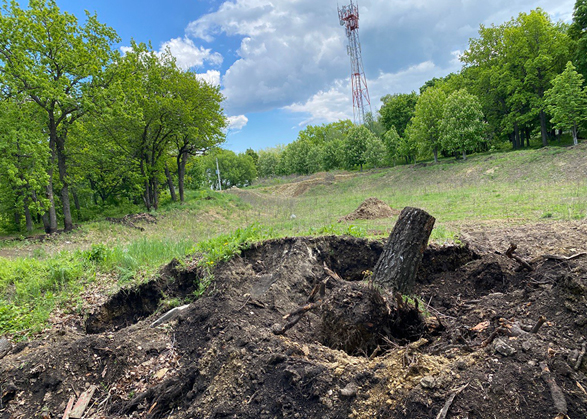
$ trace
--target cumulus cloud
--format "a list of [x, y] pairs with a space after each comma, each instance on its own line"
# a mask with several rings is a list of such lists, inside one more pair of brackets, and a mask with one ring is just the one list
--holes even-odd
[[221, 85], [220, 84], [221, 80], [221, 75], [219, 71], [215, 70], [209, 70], [205, 73], [198, 73], [197, 76], [199, 79], [213, 86]]
[[[217, 10], [202, 16], [188, 25], [186, 36], [212, 43], [221, 36], [237, 37], [240, 41], [236, 59], [222, 76], [223, 92], [227, 99], [224, 107], [231, 113], [237, 115], [281, 108], [310, 115], [306, 121], [333, 120], [352, 112], [348, 82], [350, 67], [344, 30], [339, 25], [336, 0], [229, 0], [221, 3]], [[570, 20], [575, 0], [436, 0], [360, 0], [360, 30], [363, 58], [374, 107], [378, 107], [379, 97], [385, 94], [415, 90], [431, 77], [438, 77], [459, 69], [458, 55], [467, 47], [469, 38], [477, 36], [479, 24], [499, 24], [523, 12], [540, 7], [551, 13], [554, 20]], [[197, 55], [210, 50], [195, 48]], [[189, 44], [189, 38], [180, 38], [183, 43]], [[348, 1], [339, 0], [343, 5]]]
[[[300, 125], [323, 123], [328, 123], [343, 119], [353, 119], [350, 78], [343, 80], [336, 80], [328, 90], [320, 91], [310, 97], [307, 101], [286, 106], [282, 108], [293, 113], [302, 113], [307, 115], [307, 119], [303, 120]], [[453, 62], [454, 67], [440, 68], [430, 61], [426, 61], [394, 73], [381, 72], [377, 77], [366, 81], [370, 90], [371, 108], [373, 112], [377, 112], [381, 104], [380, 98], [390, 93], [408, 93], [412, 91], [417, 91], [422, 84], [422, 80], [428, 80], [434, 77], [440, 77], [458, 69], [461, 63]]]
[[167, 50], [176, 58], [179, 67], [185, 70], [195, 67], [200, 67], [207, 63], [218, 66], [223, 63], [223, 58], [221, 54], [205, 48], [201, 46], [196, 46], [192, 40], [186, 37], [182, 38], [175, 38], [166, 42], [161, 45], [160, 52]]
[[230, 130], [239, 131], [246, 126], [248, 122], [248, 118], [244, 115], [239, 115], [237, 116], [229, 116], [227, 117], [228, 123], [228, 129]]

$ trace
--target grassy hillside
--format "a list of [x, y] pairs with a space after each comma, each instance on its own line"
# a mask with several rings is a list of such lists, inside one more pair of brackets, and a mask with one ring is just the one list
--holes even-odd
[[206, 255], [199, 263], [209, 266], [230, 256], [246, 243], [270, 237], [316, 234], [348, 234], [381, 237], [389, 233], [393, 222], [388, 219], [338, 223], [338, 219], [354, 210], [367, 197], [378, 197], [398, 210], [406, 206], [416, 206], [426, 209], [438, 219], [432, 238], [440, 241], [453, 239], [465, 224], [535, 223], [539, 221], [584, 219], [587, 214], [587, 143], [577, 147], [528, 150], [470, 157], [467, 161], [444, 160], [437, 164], [422, 164], [363, 172], [318, 174], [308, 177], [266, 180], [249, 189], [223, 192], [191, 192], [185, 205], [167, 203], [157, 214], [157, 225], [146, 224], [142, 231], [104, 221], [86, 224], [74, 232], [55, 237], [41, 243], [26, 241], [4, 242], [0, 250], [0, 334], [11, 333], [25, 336], [41, 329], [56, 306], [64, 313], [75, 311], [83, 313], [92, 300], [92, 295], [111, 291], [123, 285], [147, 279], [163, 264], [175, 257], [182, 258], [197, 251]]

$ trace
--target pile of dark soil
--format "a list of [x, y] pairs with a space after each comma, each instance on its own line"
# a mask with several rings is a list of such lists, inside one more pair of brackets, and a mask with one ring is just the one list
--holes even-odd
[[[379, 319], [385, 325], [376, 331], [380, 339], [359, 346], [335, 322], [318, 311], [310, 311], [282, 336], [272, 333], [276, 326], [285, 324], [284, 316], [307, 303], [316, 284], [325, 283], [324, 293], [333, 308], [367, 330], [374, 327], [359, 307], [367, 300], [370, 306], [380, 304], [376, 291], [365, 279], [365, 272], [372, 270], [383, 248], [382, 243], [347, 237], [289, 238], [261, 243], [214, 269], [214, 280], [207, 293], [161, 327], [149, 327], [162, 313], [152, 313], [158, 304], [146, 304], [153, 293], [140, 288], [115, 295], [86, 325], [100, 325], [95, 330], [55, 330], [38, 341], [16, 344], [0, 362], [0, 418], [62, 417], [69, 399], [92, 385], [98, 386], [84, 417], [95, 418], [435, 418], [445, 406], [448, 418], [555, 418], [559, 413], [574, 419], [587, 417], [587, 363], [584, 358], [587, 328], [587, 256], [564, 260], [543, 257], [533, 261], [533, 271], [520, 270], [516, 262], [498, 253], [478, 254], [469, 247], [430, 247], [425, 252], [417, 284], [418, 305], [428, 327], [418, 329], [417, 322], [396, 328]], [[165, 270], [154, 289], [182, 295], [180, 290], [203, 275], [189, 265]], [[544, 316], [547, 320], [536, 333], [528, 332]], [[142, 310], [119, 310], [125, 304]], [[131, 305], [123, 298], [134, 294]], [[340, 278], [336, 279], [327, 272], [334, 271]]]
[[343, 222], [357, 220], [369, 220], [387, 218], [399, 215], [400, 211], [393, 209], [378, 198], [371, 197], [362, 202], [356, 210], [349, 214], [339, 219], [338, 222]]

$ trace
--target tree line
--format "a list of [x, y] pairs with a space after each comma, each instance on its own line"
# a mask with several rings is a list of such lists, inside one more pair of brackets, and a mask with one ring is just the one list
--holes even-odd
[[385, 95], [382, 99], [382, 105], [377, 115], [368, 115], [363, 126], [355, 128], [349, 120], [305, 128], [294, 142], [287, 145], [258, 151], [257, 173], [263, 177], [279, 175], [304, 174], [325, 170], [388, 166], [431, 158], [437, 163], [439, 155], [466, 158], [468, 153], [511, 147], [515, 149], [530, 146], [531, 139], [538, 139], [542, 147], [558, 140], [562, 132], [570, 133], [576, 145], [587, 120], [587, 92], [584, 82], [587, 71], [587, 0], [576, 0], [572, 24], [554, 22], [542, 8], [523, 13], [500, 25], [481, 26], [478, 37], [470, 40], [469, 47], [461, 56], [463, 66], [460, 72], [427, 81], [418, 92]]
[[113, 47], [120, 40], [113, 29], [99, 22], [95, 15], [87, 13], [85, 22], [80, 23], [75, 16], [60, 10], [54, 0], [29, 0], [29, 8], [21, 8], [16, 1], [5, 1], [0, 16], [0, 220], [5, 228], [32, 230], [36, 222], [42, 223], [47, 233], [56, 232], [61, 217], [65, 231], [73, 229], [74, 212], [81, 218], [84, 209], [99, 205], [142, 204], [149, 210], [158, 208], [161, 190], [167, 189], [174, 200], [184, 200], [186, 169], [190, 157], [201, 155], [224, 141], [226, 121], [221, 105], [223, 98], [218, 87], [202, 82], [194, 72], [180, 70], [170, 52], [156, 53], [150, 45], [133, 42], [130, 49], [122, 54]]

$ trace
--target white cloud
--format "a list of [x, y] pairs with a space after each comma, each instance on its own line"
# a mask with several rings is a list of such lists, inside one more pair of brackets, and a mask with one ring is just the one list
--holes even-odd
[[195, 67], [199, 67], [203, 66], [205, 62], [216, 66], [222, 64], [223, 60], [222, 55], [217, 52], [213, 52], [211, 49], [207, 49], [201, 46], [196, 46], [192, 40], [186, 37], [182, 38], [174, 38], [162, 44], [160, 49], [160, 53], [168, 49], [172, 55], [176, 58], [179, 67], [185, 70]]
[[198, 73], [197, 76], [199, 79], [213, 86], [215, 86], [220, 85], [220, 81], [221, 75], [219, 71], [215, 70], [209, 70], [205, 73]]
[[248, 118], [244, 115], [240, 115], [236, 116], [229, 116], [227, 117], [228, 123], [228, 129], [230, 130], [234, 130], [239, 131], [246, 126], [248, 122]]
[[[353, 119], [350, 79], [342, 80], [336, 80], [328, 90], [320, 91], [312, 96], [306, 101], [302, 103], [298, 102], [282, 108], [293, 113], [301, 113], [309, 115], [300, 125], [333, 122], [342, 119]], [[377, 112], [381, 104], [380, 98], [390, 93], [408, 93], [412, 91], [418, 91], [422, 84], [422, 80], [429, 80], [435, 77], [440, 77], [460, 68], [460, 62], [450, 61], [455, 67], [441, 68], [430, 61], [426, 61], [394, 73], [381, 72], [375, 79], [366, 80], [370, 91], [371, 107], [373, 112]]]
[[[214, 53], [201, 47], [196, 47], [188, 37], [214, 43], [219, 37], [236, 37], [240, 42], [236, 59], [222, 76], [223, 93], [227, 99], [224, 106], [229, 112], [236, 115], [275, 109], [285, 109], [293, 113], [304, 113], [308, 115], [304, 123], [335, 120], [352, 116], [352, 105], [348, 80], [350, 65], [346, 50], [345, 30], [339, 25], [336, 0], [228, 0], [221, 3], [217, 10], [199, 17], [186, 28], [186, 37], [170, 41], [177, 43], [178, 55], [185, 56], [187, 64], [206, 61], [214, 65]], [[386, 94], [417, 90], [429, 78], [442, 76], [460, 69], [459, 54], [467, 48], [469, 38], [477, 36], [479, 24], [500, 24], [519, 14], [540, 7], [552, 14], [553, 20], [570, 20], [575, 0], [436, 0], [360, 0], [360, 30], [363, 58], [374, 111], [379, 107], [379, 98]], [[206, 77], [217, 77], [209, 72]], [[349, 0], [339, 0], [345, 5]]]

